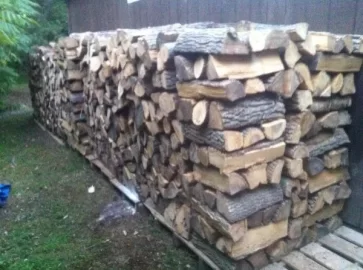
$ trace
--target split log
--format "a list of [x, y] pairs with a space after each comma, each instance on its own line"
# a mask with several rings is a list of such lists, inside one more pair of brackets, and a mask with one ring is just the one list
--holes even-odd
[[183, 82], [177, 83], [178, 96], [185, 98], [201, 99], [205, 97], [213, 99], [218, 99], [232, 101], [242, 98], [246, 95], [243, 84], [236, 80], [225, 80], [221, 81], [199, 81]]
[[289, 218], [291, 210], [291, 200], [284, 200], [283, 202], [279, 204], [278, 208], [276, 210], [272, 219], [272, 222], [276, 223], [281, 221], [286, 220]]
[[332, 77], [331, 82], [331, 90], [332, 94], [336, 94], [336, 93], [340, 92], [343, 86], [343, 78], [344, 78], [342, 73], [339, 73]]
[[312, 105], [313, 101], [313, 99], [312, 94], [310, 90], [297, 90], [289, 100], [288, 98], [285, 102], [287, 111], [302, 112], [308, 110], [311, 105]]
[[254, 96], [252, 97], [248, 97], [232, 104], [226, 104], [215, 101], [211, 103], [209, 110], [209, 120], [208, 127], [221, 130], [226, 129], [234, 129], [246, 126], [260, 123], [262, 121], [272, 120], [278, 118], [283, 118], [285, 111], [284, 105], [279, 98], [271, 97]]
[[295, 64], [297, 65], [293, 68], [300, 77], [302, 81], [301, 85], [302, 89], [306, 89], [312, 91], [313, 91], [313, 84], [312, 84], [310, 71], [307, 65], [306, 64], [301, 62], [302, 63]]
[[208, 111], [209, 105], [208, 101], [204, 100], [202, 100], [198, 102], [197, 103], [193, 108], [192, 117], [192, 121], [194, 125], [199, 126], [203, 125], [207, 120], [208, 116]]
[[285, 156], [289, 157], [293, 159], [303, 159], [309, 157], [309, 151], [307, 147], [304, 143], [298, 143], [300, 144], [291, 145], [287, 145], [285, 151]]
[[343, 209], [344, 203], [343, 201], [339, 201], [331, 205], [332, 206], [324, 207], [323, 209], [312, 215], [305, 215], [304, 218], [304, 227], [309, 227], [313, 225], [317, 222], [324, 220], [333, 216], [340, 212]]
[[315, 115], [309, 111], [305, 111], [298, 114], [288, 115], [286, 116], [287, 124], [285, 134], [285, 141], [290, 144], [297, 144], [301, 141], [299, 140], [305, 136], [306, 136], [313, 126], [315, 122]]
[[247, 220], [243, 220], [239, 222], [232, 224], [229, 223], [218, 213], [209, 209], [208, 207], [202, 205], [193, 198], [191, 201], [192, 208], [196, 210], [200, 215], [206, 219], [209, 224], [210, 224], [221, 233], [221, 234], [235, 242], [241, 239], [245, 234], [247, 230]]
[[300, 42], [297, 42], [296, 44], [301, 54], [307, 57], [313, 57], [316, 53], [316, 47], [310, 34], [308, 33], [305, 40]]
[[285, 50], [284, 53], [284, 61], [287, 67], [289, 68], [293, 68], [301, 57], [301, 55], [299, 52], [298, 48], [295, 43], [290, 40], [289, 40]]
[[265, 162], [269, 162], [274, 160], [279, 157], [283, 156], [285, 149], [285, 143], [281, 142], [270, 142], [268, 143], [262, 143], [258, 144], [250, 149], [242, 150], [237, 151], [232, 153], [223, 153], [217, 150], [210, 147], [208, 149], [209, 163], [214, 166], [220, 169], [221, 172], [228, 173], [241, 169], [247, 168], [255, 164]]
[[245, 177], [240, 174], [236, 173], [224, 174], [220, 174], [217, 169], [201, 167], [203, 166], [194, 165], [194, 172], [195, 180], [205, 185], [213, 188], [217, 190], [228, 194], [233, 195], [239, 192], [248, 188], [248, 184], [246, 181]]
[[303, 218], [298, 218], [296, 219], [290, 219], [288, 223], [288, 237], [291, 239], [296, 239], [300, 237], [301, 237], [302, 233]]
[[317, 175], [323, 171], [325, 167], [324, 165], [324, 161], [321, 159], [317, 157], [313, 157], [305, 159], [304, 160], [304, 169], [310, 176], [314, 176]]
[[199, 56], [194, 63], [193, 72], [194, 70], [194, 75], [196, 79], [200, 79], [200, 78], [205, 76], [206, 63], [207, 61], [204, 56]]
[[339, 53], [343, 50], [344, 46], [344, 42], [331, 33], [323, 32], [316, 32], [310, 31], [309, 34], [311, 35], [312, 41], [315, 45], [317, 51], [322, 52], [326, 52]]
[[288, 198], [292, 198], [295, 199], [296, 195], [297, 197], [301, 190], [301, 185], [299, 180], [297, 179], [293, 179], [286, 177], [282, 177], [281, 180], [280, 184], [283, 190], [284, 196]]
[[207, 167], [208, 165], [209, 167], [209, 156], [208, 147], [198, 147], [197, 152], [198, 159], [199, 159], [201, 164]]
[[329, 99], [321, 99], [313, 100], [313, 104], [311, 105], [310, 110], [314, 113], [318, 113], [327, 112], [345, 109], [351, 106], [353, 100], [349, 97], [337, 98], [338, 97], [333, 97]]
[[203, 217], [197, 214], [193, 214], [191, 218], [191, 228], [201, 236], [202, 238], [207, 240], [209, 244], [213, 245], [218, 239], [219, 235], [217, 231], [211, 226], [208, 223]]
[[219, 29], [202, 29], [204, 30], [195, 29], [192, 31], [187, 31], [180, 34], [176, 42], [174, 49], [175, 52], [182, 53], [201, 53], [206, 54], [241, 55], [241, 54], [245, 55], [249, 54], [250, 50], [248, 45], [248, 34], [242, 33], [238, 33], [234, 31], [229, 30], [226, 28], [221, 28]]
[[284, 70], [277, 73], [268, 79], [266, 83], [266, 91], [268, 91], [276, 93], [280, 95], [285, 98], [291, 98], [294, 93], [302, 81], [300, 77], [295, 70], [291, 69], [287, 69], [289, 70]]
[[267, 172], [266, 170], [267, 164], [265, 163], [261, 164], [255, 165], [248, 169], [242, 174], [244, 179], [248, 184], [249, 189], [254, 189], [260, 185], [261, 184], [267, 184]]
[[213, 210], [216, 206], [216, 199], [217, 197], [216, 192], [209, 189], [205, 189], [204, 192], [204, 201], [207, 206], [211, 209]]
[[316, 71], [339, 72], [358, 72], [362, 64], [363, 59], [358, 57], [353, 56], [344, 54], [333, 55], [323, 54], [322, 52], [318, 52], [313, 59], [310, 64], [310, 69]]
[[277, 203], [283, 201], [283, 196], [282, 189], [278, 186], [265, 186], [258, 189], [251, 191], [245, 191], [239, 196], [230, 197], [223, 194], [219, 192], [217, 194], [217, 206], [218, 212], [222, 214], [229, 222], [233, 223], [244, 219], [250, 215], [260, 210]]
[[176, 94], [164, 92], [159, 96], [159, 105], [163, 115], [167, 117], [169, 114], [175, 111], [177, 107], [178, 99], [177, 94]]
[[265, 136], [268, 140], [275, 140], [281, 137], [285, 130], [286, 126], [286, 120], [284, 119], [279, 119], [274, 121], [265, 123], [261, 125], [263, 131]]
[[284, 165], [284, 160], [282, 159], [278, 159], [269, 163], [268, 164], [266, 169], [267, 175], [267, 179], [269, 183], [274, 184], [279, 184], [281, 179], [281, 175]]
[[316, 74], [312, 75], [313, 91], [313, 96], [324, 97], [330, 97], [331, 95], [331, 79], [329, 75], [324, 71], [321, 71]]
[[195, 78], [193, 70], [193, 66], [194, 64], [191, 60], [180, 55], [178, 55], [174, 57], [175, 68], [176, 72], [176, 76], [179, 82], [180, 81], [187, 81], [194, 80]]
[[339, 126], [344, 126], [349, 125], [353, 122], [352, 121], [351, 117], [348, 111], [340, 111], [338, 112], [339, 116], [338, 114], [339, 122]]
[[234, 243], [228, 239], [224, 238], [220, 238], [216, 243], [216, 247], [223, 252], [227, 253], [230, 257], [236, 260], [242, 259], [248, 255], [265, 248], [283, 237], [287, 236], [288, 230], [288, 221], [286, 220], [276, 223], [271, 223], [268, 225], [248, 230], [243, 238], [239, 241]]
[[308, 203], [307, 199], [301, 199], [297, 198], [292, 201], [291, 215], [293, 218], [297, 218], [302, 216], [307, 212], [308, 208]]
[[176, 233], [177, 233], [181, 236], [186, 239], [189, 239], [190, 237], [190, 208], [185, 204], [183, 204], [177, 211], [177, 213], [174, 222], [174, 226]]
[[320, 134], [313, 138], [308, 140], [305, 142], [309, 150], [309, 154], [311, 158], [312, 157], [320, 155], [325, 153], [326, 152], [339, 147], [350, 142], [348, 136], [344, 130], [340, 128], [339, 128], [334, 131], [334, 133], [325, 132]]
[[261, 79], [257, 78], [253, 78], [251, 79], [247, 79], [244, 84], [244, 92], [248, 95], [264, 92], [265, 90], [265, 86]]
[[339, 125], [339, 114], [337, 111], [333, 111], [326, 114], [325, 114], [317, 119], [317, 123], [323, 128], [330, 129], [334, 129], [338, 127]]
[[341, 166], [348, 166], [349, 164], [348, 148], [341, 148], [339, 149], [333, 150], [324, 155], [323, 160], [324, 158], [324, 165], [326, 168], [333, 169], [337, 168]]
[[288, 176], [294, 178], [296, 178], [304, 172], [303, 169], [303, 160], [301, 159], [292, 159], [285, 157], [284, 159], [285, 161], [283, 173]]
[[178, 103], [177, 114], [176, 112], [177, 118], [181, 121], [190, 121], [192, 120], [192, 116], [193, 108], [196, 103], [197, 102], [193, 99], [181, 98]]
[[284, 31], [275, 29], [264, 29], [262, 30], [256, 30], [248, 32], [248, 39], [250, 47], [252, 52], [257, 52], [269, 50], [273, 50], [287, 47], [289, 43], [289, 37]]
[[318, 191], [329, 186], [337, 183], [341, 181], [346, 181], [350, 179], [349, 171], [345, 168], [338, 168], [340, 169], [325, 170], [319, 174], [318, 175], [309, 177], [308, 181], [309, 183], [309, 193], [313, 193]]
[[349, 95], [353, 95], [356, 91], [356, 89], [354, 79], [354, 73], [347, 73], [349, 74], [345, 74], [343, 80], [343, 86], [340, 92], [339, 91], [340, 95], [344, 96]]
[[222, 79], [244, 79], [257, 77], [263, 75], [269, 74], [283, 70], [284, 68], [283, 64], [278, 53], [274, 51], [267, 51], [263, 52], [246, 56], [218, 55], [210, 55], [208, 59], [207, 68], [207, 77], [209, 80]]
[[308, 213], [312, 215], [324, 208], [325, 203], [323, 193], [322, 191], [314, 194], [308, 199]]

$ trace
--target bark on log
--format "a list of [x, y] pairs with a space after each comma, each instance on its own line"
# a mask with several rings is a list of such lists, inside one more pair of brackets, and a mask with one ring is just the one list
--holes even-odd
[[309, 177], [308, 181], [309, 183], [309, 193], [313, 193], [318, 191], [329, 186], [337, 183], [341, 181], [346, 181], [350, 179], [349, 171], [345, 168], [338, 168], [340, 169], [326, 170], [315, 176]]
[[287, 145], [286, 148], [285, 152], [285, 156], [289, 157], [293, 159], [303, 159], [309, 157], [309, 151], [307, 147], [304, 143], [298, 143], [300, 144], [292, 145]]
[[193, 70], [193, 66], [194, 64], [191, 60], [180, 55], [178, 55], [174, 57], [175, 68], [176, 72], [176, 76], [179, 82], [180, 81], [187, 81], [194, 80], [195, 78]]
[[277, 203], [283, 201], [283, 193], [281, 187], [277, 186], [267, 186], [251, 191], [245, 191], [239, 196], [230, 197], [225, 195], [221, 193], [217, 193], [217, 206], [218, 212], [222, 214], [229, 222], [234, 223], [242, 220], [246, 218], [252, 214], [260, 210]]
[[292, 69], [287, 69], [289, 70], [284, 70], [277, 73], [268, 79], [265, 86], [267, 91], [273, 92], [278, 94], [285, 98], [291, 98], [298, 87], [301, 83], [302, 81], [299, 75]]
[[266, 169], [267, 173], [267, 179], [269, 183], [274, 184], [279, 184], [281, 179], [281, 176], [284, 165], [284, 160], [282, 159], [278, 159], [269, 163], [268, 164]]
[[325, 99], [314, 99], [310, 109], [313, 113], [320, 113], [333, 111], [342, 110], [347, 108], [351, 106], [353, 100], [349, 97], [337, 98], [339, 97], [333, 97], [327, 100]]
[[312, 94], [310, 90], [297, 90], [289, 100], [288, 98], [285, 102], [287, 111], [300, 112], [307, 111], [312, 104], [313, 100]]
[[323, 54], [322, 52], [318, 52], [315, 56], [313, 60], [311, 61], [309, 66], [311, 70], [316, 71], [339, 72], [358, 72], [362, 64], [363, 59], [354, 56], [343, 54], [333, 55]]
[[341, 148], [339, 149], [333, 150], [324, 155], [323, 160], [324, 158], [324, 165], [326, 168], [333, 169], [337, 168], [341, 166], [348, 166], [349, 164], [348, 148]]
[[224, 104], [220, 102], [212, 102], [210, 106], [209, 115], [209, 120], [208, 127], [221, 130], [226, 129], [234, 129], [246, 126], [260, 123], [262, 121], [272, 120], [278, 118], [283, 118], [285, 111], [284, 105], [279, 98], [273, 97], [268, 97], [254, 96], [252, 97], [248, 97], [232, 104]]

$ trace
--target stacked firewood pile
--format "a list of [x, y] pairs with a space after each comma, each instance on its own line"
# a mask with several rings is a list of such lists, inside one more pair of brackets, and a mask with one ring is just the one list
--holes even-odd
[[189, 240], [223, 269], [257, 268], [316, 238], [318, 228], [317, 222], [328, 220], [330, 227], [343, 206], [343, 201], [350, 196], [348, 165], [348, 136], [343, 128], [351, 123], [348, 110], [355, 92], [354, 73], [359, 71], [363, 60], [357, 56], [363, 52], [362, 40], [357, 36], [333, 35], [329, 33], [308, 32], [308, 25], [304, 23], [286, 26], [263, 25], [247, 22], [241, 22], [234, 24], [199, 23], [188, 25], [179, 24], [143, 29], [121, 29], [111, 32], [74, 34], [60, 41], [51, 49], [33, 55], [31, 74], [32, 83], [41, 79], [43, 85], [30, 84], [37, 118], [58, 135], [65, 134], [67, 141], [106, 173], [109, 178], [135, 190], [147, 206], [158, 210], [176, 233]]

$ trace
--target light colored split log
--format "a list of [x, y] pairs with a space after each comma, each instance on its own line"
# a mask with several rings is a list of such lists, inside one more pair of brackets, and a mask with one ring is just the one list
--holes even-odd
[[286, 117], [287, 124], [285, 134], [285, 141], [290, 144], [297, 144], [301, 141], [299, 140], [304, 137], [310, 130], [315, 122], [315, 115], [309, 111], [305, 111], [298, 114], [288, 115]]
[[213, 188], [220, 191], [228, 194], [233, 195], [239, 192], [248, 188], [248, 185], [244, 176], [238, 173], [222, 174], [219, 173], [218, 170], [211, 168], [206, 168], [202, 166], [194, 165], [194, 170], [195, 180], [205, 185]]
[[308, 181], [309, 183], [309, 193], [313, 193], [318, 191], [329, 186], [337, 183], [341, 181], [346, 181], [350, 179], [349, 171], [345, 168], [338, 168], [340, 169], [325, 170], [319, 174], [318, 175], [309, 177]]
[[170, 113], [175, 111], [177, 107], [178, 98], [177, 94], [176, 94], [164, 92], [159, 96], [159, 105], [162, 112], [164, 116], [168, 116]]
[[333, 97], [329, 99], [313, 100], [313, 104], [311, 105], [310, 110], [315, 113], [329, 112], [331, 111], [342, 110], [347, 108], [351, 106], [352, 102], [352, 101], [351, 97], [346, 96], [348, 97]]
[[353, 56], [344, 54], [333, 55], [323, 54], [322, 52], [318, 52], [315, 56], [313, 60], [310, 64], [310, 69], [316, 71], [339, 72], [358, 72], [362, 64], [363, 59], [358, 57]]
[[312, 38], [311, 34], [308, 34], [305, 40], [301, 42], [297, 42], [296, 44], [300, 53], [305, 56], [310, 57], [314, 56], [316, 53], [316, 48]]
[[295, 218], [299, 217], [303, 215], [307, 212], [308, 208], [308, 203], [307, 199], [301, 199], [297, 198], [292, 201], [291, 215], [294, 219]]
[[197, 102], [193, 99], [185, 98], [180, 98], [179, 101], [176, 116], [177, 114], [177, 119], [181, 121], [190, 121], [192, 120], [192, 116], [193, 108], [196, 103]]
[[269, 163], [268, 164], [266, 169], [267, 175], [267, 179], [269, 183], [274, 184], [279, 184], [281, 179], [281, 175], [284, 165], [284, 160], [282, 159], [278, 159]]
[[201, 164], [207, 167], [208, 165], [209, 167], [209, 155], [208, 148], [206, 147], [198, 147], [197, 152], [198, 159], [199, 159]]
[[175, 68], [176, 72], [176, 76], [179, 81], [187, 81], [194, 80], [195, 78], [193, 70], [194, 63], [190, 60], [180, 55], [178, 55], [174, 57]]
[[294, 69], [296, 72], [300, 77], [302, 81], [301, 85], [299, 86], [303, 89], [306, 89], [312, 91], [313, 89], [313, 85], [312, 83], [310, 71], [308, 67], [305, 63], [299, 62], [301, 63], [296, 64], [294, 68]]
[[336, 93], [340, 92], [343, 86], [343, 74], [341, 73], [339, 73], [332, 77], [331, 82], [331, 90], [332, 94], [336, 94]]
[[261, 52], [261, 53], [244, 56], [215, 55], [210, 55], [208, 59], [207, 68], [207, 78], [211, 80], [228, 78], [231, 79], [243, 79], [252, 78], [280, 71], [284, 69], [284, 67], [279, 55], [278, 52], [272, 51]]
[[273, 92], [278, 94], [285, 98], [291, 98], [294, 93], [302, 81], [299, 75], [293, 69], [289, 69], [287, 70], [281, 71], [277, 73], [268, 79], [265, 86], [267, 91]]
[[233, 197], [223, 194], [220, 192], [217, 193], [217, 206], [218, 212], [222, 214], [229, 222], [234, 223], [244, 219], [260, 210], [280, 202], [283, 200], [283, 193], [281, 187], [277, 185], [278, 186], [264, 186], [260, 188], [250, 191], [251, 190], [245, 190], [241, 196], [233, 196]]
[[339, 122], [339, 126], [344, 126], [349, 125], [353, 122], [352, 121], [351, 117], [348, 111], [340, 111], [338, 112], [339, 116], [338, 114]]
[[303, 220], [302, 218], [299, 218], [295, 219], [290, 219], [288, 225], [288, 237], [291, 239], [297, 239], [297, 238], [301, 237], [302, 233], [302, 228]]
[[178, 205], [174, 202], [171, 202], [165, 209], [163, 215], [166, 222], [171, 226], [173, 226], [173, 225], [177, 212]]
[[220, 169], [221, 172], [228, 173], [241, 169], [247, 168], [255, 164], [264, 162], [268, 162], [272, 161], [277, 158], [283, 156], [285, 149], [285, 142], [273, 142], [268, 144], [262, 143], [258, 145], [253, 149], [241, 150], [234, 152], [230, 154], [223, 153], [217, 150], [210, 147], [208, 149], [209, 163], [214, 166]]
[[277, 223], [271, 223], [267, 225], [251, 229], [247, 231], [243, 238], [239, 241], [235, 243], [225, 238], [221, 238], [217, 240], [216, 246], [219, 250], [228, 254], [232, 258], [236, 260], [242, 259], [248, 255], [253, 253], [266, 247], [277, 241], [277, 240], [287, 236], [288, 230], [288, 222], [289, 221], [285, 220]]
[[244, 179], [248, 184], [249, 189], [253, 189], [257, 188], [260, 184], [267, 184], [267, 173], [266, 169], [267, 165], [266, 163], [262, 163], [251, 167], [248, 169], [242, 174]]
[[303, 169], [303, 160], [301, 159], [291, 159], [286, 157], [284, 158], [285, 162], [284, 169], [284, 174], [290, 177], [295, 178], [296, 178], [304, 172]]
[[348, 166], [349, 164], [348, 149], [346, 148], [342, 148], [334, 150], [333, 150], [324, 155], [323, 160], [324, 158], [324, 165], [326, 168], [333, 169], [337, 168], [341, 166]]
[[315, 137], [305, 142], [309, 150], [309, 153], [311, 157], [320, 155], [326, 152], [336, 148], [342, 145], [346, 144], [350, 142], [348, 136], [344, 130], [340, 128], [338, 128], [332, 133], [327, 132], [321, 133]]
[[289, 38], [287, 34], [283, 31], [282, 30], [270, 29], [265, 29], [263, 30], [253, 30], [248, 33], [248, 39], [252, 52], [258, 52], [268, 50], [273, 50], [281, 48], [285, 48], [288, 46], [289, 42]]
[[299, 52], [298, 48], [295, 43], [290, 40], [289, 39], [288, 45], [285, 50], [284, 55], [284, 61], [288, 68], [293, 68], [301, 57], [301, 55]]
[[344, 47], [344, 42], [331, 33], [323, 32], [314, 32], [312, 31], [308, 33], [312, 36], [312, 41], [315, 45], [317, 51], [322, 52], [327, 52], [338, 53], [342, 51]]
[[303, 159], [309, 157], [309, 152], [307, 146], [303, 143], [298, 143], [300, 144], [291, 145], [287, 145], [285, 151], [285, 156], [289, 157], [293, 159]]
[[263, 131], [265, 135], [266, 139], [271, 140], [275, 140], [281, 137], [285, 130], [286, 126], [286, 120], [284, 119], [279, 119], [274, 121], [265, 123], [261, 125]]
[[302, 112], [308, 110], [308, 108], [312, 105], [313, 101], [312, 94], [310, 90], [296, 90], [291, 99], [287, 99], [285, 103], [286, 105], [286, 109], [289, 111]]
[[201, 215], [216, 229], [223, 235], [228, 238], [235, 242], [239, 240], [244, 236], [247, 231], [247, 220], [243, 220], [239, 222], [232, 224], [228, 223], [220, 214], [212, 210], [207, 207], [202, 205], [193, 198], [191, 201], [192, 208], [194, 209]]
[[355, 93], [356, 91], [356, 89], [354, 81], [354, 73], [349, 73], [344, 75], [343, 84], [343, 86], [340, 92], [339, 92], [341, 96], [351, 95]]
[[304, 218], [304, 227], [309, 227], [313, 225], [317, 222], [327, 219], [337, 214], [343, 209], [344, 203], [343, 201], [338, 201], [338, 202], [331, 204], [333, 205], [327, 206], [325, 207], [316, 213], [312, 215], [305, 215]]
[[272, 218], [272, 222], [276, 223], [287, 219], [289, 218], [291, 210], [291, 200], [284, 200], [282, 203], [278, 204], [278, 207], [275, 212]]
[[174, 50], [179, 53], [201, 53], [206, 54], [241, 55], [241, 54], [245, 55], [249, 54], [250, 50], [248, 45], [248, 34], [244, 33], [238, 33], [232, 30], [232, 31], [226, 28], [221, 28], [217, 29], [195, 29], [192, 31], [187, 31], [180, 34], [176, 42]]
[[193, 108], [192, 117], [192, 121], [194, 125], [199, 126], [203, 125], [206, 121], [208, 117], [208, 109], [209, 105], [208, 101], [204, 100], [202, 100], [198, 102], [197, 103]]
[[339, 123], [339, 114], [337, 111], [333, 111], [326, 114], [317, 119], [317, 121], [322, 128], [334, 129], [338, 127]]
[[[261, 129], [254, 127], [250, 127], [248, 128], [247, 128], [242, 131], [243, 141], [243, 147], [246, 148], [251, 146], [265, 139], [265, 136]], [[238, 142], [240, 140], [236, 139], [237, 142], [233, 142], [232, 140], [229, 141], [231, 142], [225, 145], [230, 149], [234, 148], [236, 150], [240, 148], [234, 147], [235, 144], [239, 145]], [[232, 131], [225, 131], [227, 132], [226, 135], [230, 135], [229, 134], [233, 135], [235, 133]]]
[[247, 79], [244, 84], [244, 90], [247, 96], [248, 95], [264, 92], [265, 90], [265, 86], [261, 79], [257, 78], [253, 78], [251, 79]]
[[197, 59], [194, 63], [193, 72], [194, 70], [194, 76], [196, 79], [200, 79], [204, 75], [206, 67], [206, 64], [207, 62], [204, 56], [201, 56], [197, 58]]
[[177, 120], [172, 120], [172, 126], [176, 135], [179, 140], [181, 144], [183, 144], [185, 139], [184, 137], [183, 130], [181, 123]]
[[153, 121], [149, 122], [145, 122], [145, 124], [148, 130], [152, 135], [156, 135], [162, 132], [163, 131], [159, 124], [156, 122]]
[[273, 97], [251, 96], [231, 104], [227, 104], [220, 102], [213, 101], [209, 108], [209, 121], [208, 126], [211, 128], [220, 130], [229, 129], [234, 129], [250, 125], [259, 124], [260, 122], [284, 117], [285, 109], [281, 99]]
[[281, 180], [280, 184], [283, 190], [284, 195], [288, 198], [293, 198], [295, 201], [295, 196], [300, 193], [301, 189], [301, 185], [299, 180], [297, 179], [293, 179], [286, 177], [282, 177]]
[[331, 95], [331, 81], [330, 76], [324, 71], [322, 71], [312, 75], [313, 91], [313, 96], [330, 97]]
[[225, 80], [221, 81], [199, 81], [183, 82], [177, 83], [177, 88], [179, 96], [185, 98], [202, 99], [203, 97], [232, 101], [242, 98], [246, 95], [243, 84], [236, 80]]
[[176, 233], [177, 233], [181, 236], [186, 239], [189, 239], [190, 235], [190, 208], [185, 204], [183, 204], [177, 211], [177, 213], [174, 222], [174, 226]]

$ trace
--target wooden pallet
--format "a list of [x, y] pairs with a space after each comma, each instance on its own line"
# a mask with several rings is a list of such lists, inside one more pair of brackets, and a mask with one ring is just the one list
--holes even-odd
[[286, 269], [300, 270], [363, 270], [363, 234], [356, 231], [345, 226], [342, 226], [333, 233], [327, 235], [319, 239], [317, 243], [312, 243], [302, 248], [298, 251], [294, 251], [283, 258], [281, 263], [275, 263], [262, 269], [264, 270], [288, 270]]

